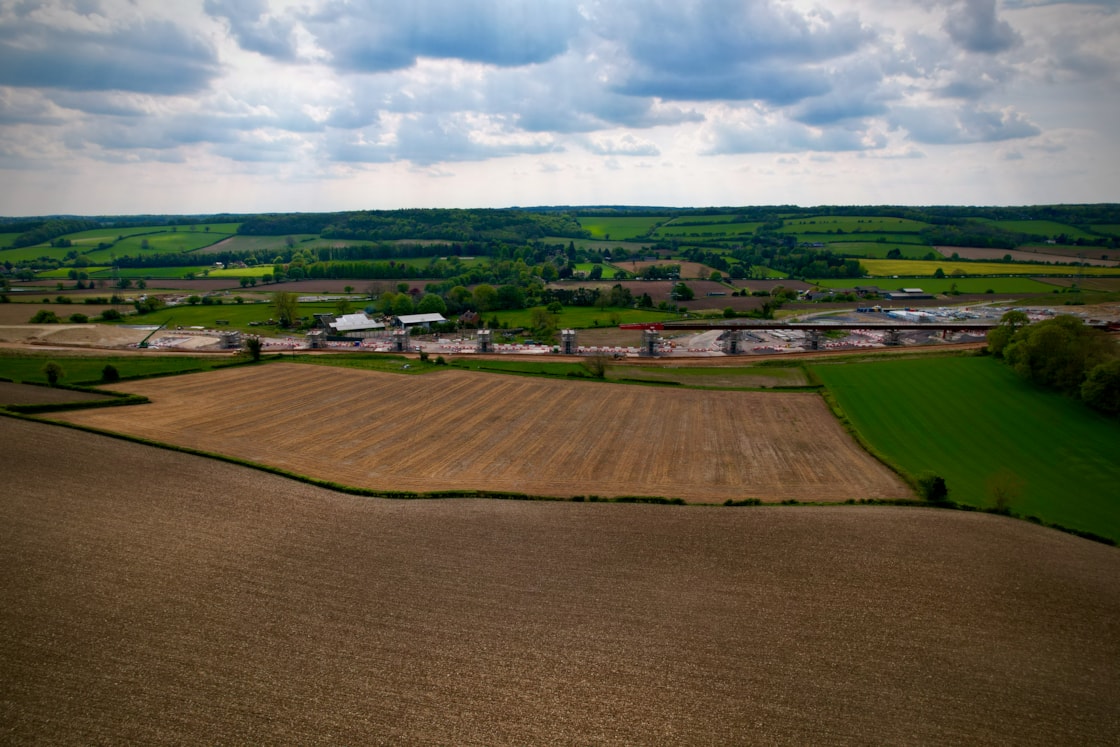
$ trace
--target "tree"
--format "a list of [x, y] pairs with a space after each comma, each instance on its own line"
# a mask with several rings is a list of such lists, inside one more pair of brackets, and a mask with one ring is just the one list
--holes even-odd
[[415, 307], [411, 297], [406, 293], [400, 293], [395, 296], [392, 306], [392, 313], [397, 316], [405, 315], [414, 313]]
[[606, 373], [608, 367], [609, 359], [604, 355], [595, 355], [586, 358], [582, 361], [583, 365], [594, 378], [605, 379]]
[[335, 308], [335, 315], [340, 316], [352, 313], [353, 309], [353, 306], [351, 302], [348, 298], [340, 298], [336, 301]]
[[285, 327], [291, 327], [296, 323], [298, 316], [298, 295], [292, 292], [278, 292], [273, 295], [273, 304], [280, 326]]
[[243, 347], [246, 353], [250, 356], [251, 360], [255, 362], [260, 360], [263, 348], [263, 344], [260, 338], [256, 336], [247, 336], [244, 340]]
[[1087, 373], [1098, 365], [1106, 362], [1117, 355], [1115, 345], [1106, 333], [1086, 326], [1079, 318], [1063, 315], [1024, 327], [1016, 333], [1004, 351], [1004, 356], [1017, 372], [1033, 382], [1065, 393], [1078, 395]]
[[589, 274], [589, 279], [596, 280], [601, 279], [603, 274], [603, 266], [597, 263], [593, 265], [593, 266]]
[[997, 357], [1002, 357], [1005, 349], [1018, 329], [1028, 324], [1029, 319], [1024, 312], [1013, 310], [1002, 315], [999, 326], [989, 331], [987, 337], [988, 342], [987, 347], [990, 353]]
[[934, 502], [943, 501], [948, 498], [949, 491], [946, 483], [943, 477], [931, 473], [927, 473], [920, 477], [918, 481], [919, 490], [925, 499]]
[[54, 387], [65, 374], [63, 368], [57, 362], [49, 361], [43, 366], [42, 370], [50, 386]]
[[680, 300], [687, 301], [692, 300], [695, 296], [694, 292], [688, 285], [683, 282], [678, 282], [672, 287], [671, 296], [674, 300]]
[[1024, 481], [1008, 469], [1004, 468], [989, 476], [985, 482], [986, 491], [991, 498], [996, 512], [1006, 515], [1010, 513], [1011, 505], [1013, 501], [1019, 498], [1025, 485]]
[[497, 307], [497, 292], [495, 288], [488, 284], [481, 284], [476, 286], [472, 294], [474, 303], [478, 311], [482, 312], [491, 310]]
[[1081, 387], [1080, 394], [1083, 401], [1092, 408], [1107, 415], [1114, 416], [1120, 415], [1120, 357], [1116, 357], [1110, 360], [1100, 364], [1091, 369]]
[[111, 364], [108, 364], [103, 367], [101, 375], [101, 381], [105, 383], [114, 383], [120, 381], [120, 375], [118, 369]]
[[415, 309], [419, 313], [432, 313], [445, 314], [447, 311], [447, 306], [443, 299], [437, 294], [428, 293], [423, 296]]
[[189, 305], [198, 305], [202, 300], [201, 296], [196, 294], [188, 297], [187, 301]]

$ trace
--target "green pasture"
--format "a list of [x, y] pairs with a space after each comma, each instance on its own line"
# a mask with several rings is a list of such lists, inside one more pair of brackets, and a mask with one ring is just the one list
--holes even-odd
[[[1120, 236], [1120, 224], [1095, 224], [1090, 227], [1095, 233], [1113, 236]], [[0, 246], [4, 246], [1, 240], [0, 242]], [[4, 235], [0, 234], [0, 238]]]
[[638, 238], [643, 236], [653, 227], [665, 221], [667, 217], [586, 217], [579, 219], [581, 226], [590, 232], [592, 239], [611, 239], [618, 240]]
[[214, 278], [261, 278], [267, 275], [273, 275], [275, 267], [272, 264], [241, 268], [210, 269], [207, 277]]
[[812, 234], [842, 231], [846, 233], [860, 232], [867, 233], [917, 233], [930, 225], [926, 223], [903, 218], [859, 216], [820, 216], [816, 217], [786, 219], [780, 231], [784, 233], [805, 234]]
[[[169, 307], [144, 315], [129, 315], [122, 323], [131, 324], [157, 325], [168, 323], [170, 327], [182, 326], [186, 327], [199, 326], [211, 329], [218, 328], [217, 321], [227, 321], [229, 329], [266, 334], [289, 334], [270, 327], [265, 328], [250, 326], [248, 322], [264, 322], [277, 316], [270, 298], [266, 303], [252, 303], [250, 294], [243, 295], [247, 302], [239, 304], [233, 298], [241, 294], [232, 291], [229, 296], [223, 296], [221, 304], [204, 305], [200, 304]], [[307, 302], [298, 304], [298, 315], [309, 317], [316, 313], [334, 313], [337, 305], [326, 302]], [[355, 303], [355, 311], [363, 307]]]
[[838, 241], [835, 236], [832, 241], [825, 241], [828, 250], [837, 255], [850, 257], [886, 259], [887, 254], [897, 248], [905, 259], [920, 259], [935, 250], [928, 245], [902, 242], [898, 241], [882, 242], [875, 241], [869, 242]]
[[[185, 278], [189, 272], [201, 277], [209, 267], [203, 266], [185, 266], [183, 267], [154, 267], [132, 268], [118, 268], [115, 275], [122, 278], [136, 279], [143, 278]], [[113, 268], [83, 268], [89, 275], [91, 279], [106, 280], [111, 279], [114, 275]], [[41, 273], [39, 277], [47, 277], [48, 273]], [[63, 273], [70, 272], [67, 268]]]
[[0, 233], [0, 249], [4, 249], [9, 247], [12, 241], [22, 234], [18, 232], [13, 232], [11, 233]]
[[680, 216], [671, 220], [664, 225], [664, 227], [675, 227], [700, 226], [712, 224], [729, 223], [733, 223], [738, 222], [739, 215], [731, 214], [724, 214], [720, 215], [692, 215]]
[[988, 357], [924, 357], [920, 359], [888, 360], [864, 363], [814, 364], [809, 367], [833, 395], [853, 427], [879, 455], [913, 478], [929, 472], [945, 477], [952, 501], [980, 507], [993, 507], [990, 484], [1002, 478], [1015, 487], [1010, 509], [1015, 513], [1120, 540], [1120, 461], [1116, 457], [1116, 444], [1120, 444], [1120, 423], [1095, 413], [1077, 401], [1038, 388], [1017, 376], [1008, 366]]
[[[219, 247], [210, 246], [195, 250], [200, 254], [222, 251], [239, 252], [256, 252], [262, 250], [273, 250], [279, 253], [289, 248], [287, 244], [287, 236], [255, 236], [236, 235], [224, 237], [224, 243]], [[295, 242], [293, 249], [305, 247], [320, 243], [319, 235], [315, 234], [295, 234], [291, 236]]]
[[754, 234], [762, 222], [727, 222], [703, 225], [678, 225], [672, 224], [660, 227], [654, 234], [657, 238], [666, 237], [730, 237]]
[[150, 234], [167, 230], [166, 226], [134, 226], [126, 228], [102, 228], [68, 234], [64, 237], [69, 239], [80, 252], [85, 250], [102, 242], [114, 242], [120, 237], [128, 237], [137, 235]]
[[881, 246], [887, 246], [883, 253], [898, 244], [900, 249], [905, 245], [912, 247], [918, 246], [924, 249], [921, 255], [935, 251], [931, 246], [921, 243], [918, 234], [882, 234], [868, 233], [860, 234], [859, 233], [829, 234], [799, 233], [795, 234], [798, 242], [813, 243], [824, 243], [829, 250], [841, 252], [841, 248], [850, 244], [877, 244]]
[[722, 367], [658, 366], [652, 367], [618, 366], [608, 365], [606, 378], [637, 382], [680, 385], [697, 388], [744, 389], [803, 387], [809, 385], [803, 369], [795, 367], [784, 367], [769, 365]]
[[[1052, 265], [1008, 262], [972, 262], [954, 261], [950, 259], [934, 260], [905, 260], [865, 259], [861, 263], [870, 275], [875, 277], [906, 276], [931, 276], [940, 268], [947, 276], [958, 270], [966, 275], [1036, 275], [1075, 274]], [[1086, 267], [1083, 274], [1105, 276], [1120, 275], [1120, 267]]]
[[[679, 318], [678, 315], [658, 311], [634, 309], [607, 308], [567, 306], [559, 316], [557, 328], [570, 328], [574, 329], [615, 326], [622, 323], [659, 322], [668, 321]], [[482, 318], [488, 322], [496, 316], [500, 324], [512, 328], [532, 326], [532, 309], [482, 312]]]
[[167, 231], [129, 236], [117, 242], [111, 247], [89, 251], [82, 254], [90, 261], [101, 263], [111, 262], [113, 257], [128, 256], [138, 256], [148, 254], [170, 254], [190, 252], [223, 240], [229, 235], [215, 232], [207, 233], [183, 231]]
[[1079, 238], [1090, 239], [1095, 236], [1074, 226], [1054, 221], [1044, 220], [983, 220], [982, 222], [995, 226], [1003, 230], [1019, 233], [1041, 235], [1052, 239], [1064, 233], [1068, 238], [1075, 240]]
[[75, 247], [66, 248], [62, 247], [52, 247], [46, 244], [41, 244], [27, 247], [0, 249], [0, 263], [9, 262], [18, 265], [43, 258], [61, 261], [65, 261], [66, 256], [69, 252], [74, 251]]
[[123, 378], [128, 378], [161, 374], [203, 371], [230, 365], [229, 359], [151, 355], [90, 357], [84, 356], [63, 356], [53, 355], [48, 352], [13, 352], [0, 350], [0, 377], [20, 382], [47, 383], [42, 369], [46, 362], [53, 360], [61, 365], [64, 371], [63, 384], [95, 384], [101, 381], [104, 366], [112, 364]]
[[991, 291], [998, 294], [1030, 294], [1051, 293], [1056, 287], [1034, 278], [997, 278], [911, 278], [837, 279], [820, 279], [807, 281], [824, 288], [839, 288], [850, 289], [859, 286], [873, 285], [883, 290], [900, 290], [907, 287], [919, 287], [927, 292], [937, 294], [950, 292], [955, 284], [958, 292], [968, 294], [982, 294]]

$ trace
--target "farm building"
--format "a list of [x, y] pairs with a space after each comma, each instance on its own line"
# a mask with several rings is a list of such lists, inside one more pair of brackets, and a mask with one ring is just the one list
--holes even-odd
[[393, 326], [408, 329], [419, 327], [427, 328], [434, 323], [443, 323], [447, 321], [440, 313], [426, 313], [424, 314], [403, 315], [394, 317], [392, 321]]
[[371, 337], [385, 330], [386, 326], [383, 322], [372, 319], [362, 312], [335, 317], [328, 315], [317, 315], [328, 331], [333, 336], [339, 336], [356, 338]]
[[926, 293], [922, 288], [904, 288], [899, 291], [891, 291], [886, 293], [886, 297], [891, 300], [911, 300], [932, 299], [933, 295]]

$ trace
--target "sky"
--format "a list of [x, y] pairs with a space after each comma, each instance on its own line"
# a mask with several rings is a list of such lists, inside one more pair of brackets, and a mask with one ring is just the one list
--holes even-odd
[[1120, 0], [599, 0], [0, 0], [0, 215], [295, 212], [418, 207], [501, 207], [547, 205], [1001, 205], [1120, 202]]

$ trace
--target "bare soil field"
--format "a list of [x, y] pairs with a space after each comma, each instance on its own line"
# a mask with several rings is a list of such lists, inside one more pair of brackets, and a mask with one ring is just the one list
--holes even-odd
[[135, 345], [148, 336], [150, 330], [134, 329], [129, 327], [97, 324], [78, 325], [72, 324], [25, 325], [0, 326], [0, 343], [14, 343], [34, 345], [109, 348]]
[[[345, 496], [226, 464], [42, 424], [0, 419], [7, 469], [0, 511], [0, 740], [7, 744], [942, 744], [1109, 744], [1120, 730], [1120, 551], [1023, 522], [973, 513], [877, 507], [691, 507], [458, 500], [402, 502]], [[52, 468], [40, 466], [49, 452], [68, 455]]]
[[[1102, 256], [1113, 256], [1107, 249], [1087, 248], [1080, 251], [1082, 258], [1078, 258], [1078, 252], [1063, 252], [1054, 248], [1049, 251], [1045, 248], [1036, 247], [1011, 250], [996, 248], [939, 246], [934, 248], [943, 256], [947, 258], [956, 253], [960, 258], [987, 261], [999, 261], [1008, 254], [1017, 262], [1054, 263], [1061, 265], [1055, 268], [1055, 272], [1066, 273], [1077, 271], [1070, 263], [1082, 263], [1092, 266], [1103, 266], [1116, 267], [1117, 259], [1103, 259]], [[1013, 273], [1015, 268], [1010, 268], [1008, 272]]]
[[661, 496], [704, 502], [745, 499], [839, 501], [851, 498], [905, 497], [911, 493], [895, 474], [865, 453], [841, 428], [817, 394], [679, 390], [507, 376], [452, 370], [417, 376], [291, 364], [272, 365], [128, 383], [117, 388], [151, 397], [152, 405], [57, 414], [58, 419], [238, 457], [345, 484], [387, 490], [477, 489], [550, 495]]
[[33, 316], [41, 310], [53, 311], [60, 319], [65, 320], [75, 313], [83, 314], [92, 319], [98, 316], [107, 309], [116, 309], [122, 311], [133, 311], [132, 305], [109, 305], [76, 303], [66, 304], [31, 302], [22, 300], [18, 302], [0, 304], [0, 325], [26, 325]]
[[0, 381], [0, 405], [49, 404], [102, 401], [110, 398], [108, 396], [77, 391], [25, 384]]

